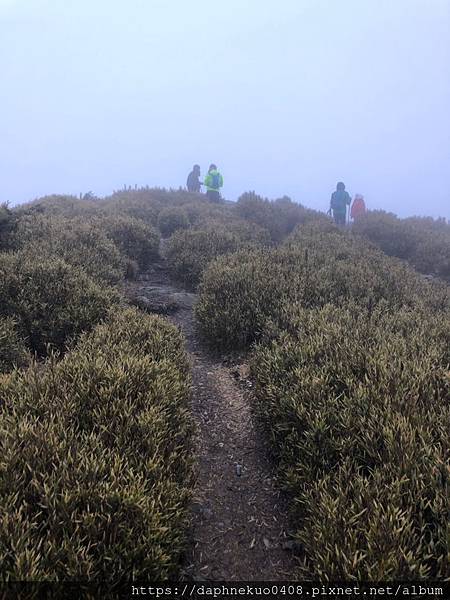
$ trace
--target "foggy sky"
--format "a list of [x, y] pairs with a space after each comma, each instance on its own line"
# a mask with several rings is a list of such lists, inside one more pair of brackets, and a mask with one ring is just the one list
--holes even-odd
[[175, 187], [182, 186], [193, 163], [199, 162], [203, 174], [211, 161], [217, 164], [225, 179], [224, 196], [233, 200], [250, 189], [269, 197], [287, 195], [308, 206], [325, 210], [337, 181], [344, 180], [350, 193], [363, 193], [370, 208], [382, 208], [402, 215], [423, 214], [450, 216], [450, 0], [165, 0], [0, 0], [0, 201], [22, 202], [47, 193], [93, 192], [103, 196], [127, 184]]

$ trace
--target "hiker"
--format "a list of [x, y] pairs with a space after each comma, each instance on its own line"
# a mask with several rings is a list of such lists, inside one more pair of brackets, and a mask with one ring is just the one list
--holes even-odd
[[200, 192], [200, 188], [202, 184], [199, 179], [200, 175], [200, 165], [195, 164], [192, 171], [189, 174], [187, 180], [187, 188], [189, 192], [198, 193]]
[[356, 194], [353, 203], [351, 207], [350, 216], [355, 223], [361, 217], [365, 215], [366, 211], [366, 207], [363, 196], [360, 194]]
[[207, 189], [206, 194], [209, 200], [213, 202], [220, 202], [221, 198], [220, 189], [223, 185], [223, 178], [219, 171], [218, 172], [216, 164], [211, 164], [209, 168], [207, 176], [205, 177], [204, 184]]
[[336, 191], [332, 194], [330, 202], [330, 207], [328, 213], [330, 215], [332, 210], [334, 220], [337, 225], [346, 225], [347, 206], [351, 204], [351, 197], [345, 189], [345, 184], [342, 182], [338, 182], [336, 187]]

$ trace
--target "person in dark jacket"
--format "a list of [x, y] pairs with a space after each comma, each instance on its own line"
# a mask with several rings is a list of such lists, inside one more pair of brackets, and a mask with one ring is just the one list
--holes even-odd
[[199, 180], [200, 174], [200, 166], [196, 164], [193, 166], [193, 170], [189, 174], [187, 180], [187, 188], [189, 192], [196, 192], [196, 193], [200, 192], [200, 188], [202, 184]]
[[345, 185], [343, 182], [339, 182], [336, 187], [336, 191], [331, 195], [329, 214], [332, 210], [334, 220], [337, 225], [346, 225], [347, 208], [351, 203], [351, 197], [345, 189]]

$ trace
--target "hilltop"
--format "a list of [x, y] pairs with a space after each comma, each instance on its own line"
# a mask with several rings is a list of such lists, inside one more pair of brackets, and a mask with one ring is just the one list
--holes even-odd
[[201, 195], [147, 188], [117, 192], [106, 198], [51, 196], [0, 212], [0, 422], [2, 453], [0, 548], [1, 578], [23, 580], [103, 580], [112, 586], [129, 579], [260, 580], [377, 580], [442, 579], [450, 577], [448, 555], [450, 387], [450, 224], [426, 218], [399, 219], [390, 213], [370, 212], [352, 227], [337, 228], [326, 215], [295, 203], [286, 197], [271, 201], [249, 191], [235, 203], [210, 203]]

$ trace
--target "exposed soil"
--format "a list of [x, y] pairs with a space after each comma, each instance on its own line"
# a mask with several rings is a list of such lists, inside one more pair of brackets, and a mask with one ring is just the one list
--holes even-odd
[[[147, 306], [144, 299], [164, 296], [163, 310], [184, 334], [191, 361], [193, 382], [192, 411], [197, 427], [195, 448], [197, 467], [197, 476], [192, 505], [192, 524], [189, 546], [183, 561], [182, 578], [200, 581], [273, 581], [294, 579], [296, 561], [291, 549], [293, 545], [288, 536], [289, 528], [285, 499], [277, 487], [274, 473], [263, 439], [255, 423], [250, 404], [250, 395], [245, 392], [246, 376], [246, 364], [232, 364], [208, 350], [200, 341], [195, 330], [192, 306], [195, 302], [195, 295], [186, 292], [171, 280], [164, 262], [142, 277], [143, 281], [128, 283], [125, 290], [132, 299], [141, 298], [136, 304], [147, 310], [159, 310]], [[164, 311], [166, 304], [170, 310]]]

